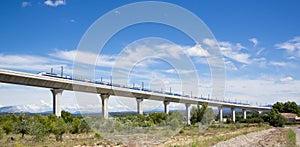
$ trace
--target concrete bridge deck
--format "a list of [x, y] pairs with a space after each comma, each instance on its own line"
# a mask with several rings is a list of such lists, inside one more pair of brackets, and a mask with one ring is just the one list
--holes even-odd
[[206, 103], [210, 106], [214, 106], [219, 108], [220, 120], [222, 120], [222, 108], [225, 107], [232, 108], [233, 121], [235, 118], [235, 109], [242, 109], [244, 113], [244, 118], [246, 118], [246, 110], [263, 111], [267, 111], [271, 109], [270, 107], [253, 106], [235, 103], [230, 103], [219, 101], [206, 100], [198, 98], [193, 98], [181, 96], [177, 96], [163, 93], [159, 93], [148, 91], [138, 90], [121, 87], [104, 85], [81, 81], [67, 79], [55, 77], [44, 76], [40, 75], [27, 73], [8, 70], [0, 69], [0, 82], [5, 83], [37, 87], [48, 88], [52, 90], [53, 96], [53, 110], [56, 115], [60, 116], [60, 112], [59, 99], [63, 90], [83, 92], [91, 93], [100, 94], [102, 99], [102, 112], [104, 117], [108, 117], [107, 103], [110, 95], [113, 95], [137, 99], [138, 109], [138, 113], [142, 114], [141, 106], [143, 99], [155, 100], [159, 101], [163, 101], [165, 106], [165, 112], [168, 113], [168, 106], [169, 102], [182, 103], [186, 104], [187, 116], [190, 112], [190, 104], [202, 104]]

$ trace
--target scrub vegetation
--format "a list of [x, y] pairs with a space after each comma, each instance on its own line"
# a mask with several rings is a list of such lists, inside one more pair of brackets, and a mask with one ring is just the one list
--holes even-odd
[[[230, 115], [226, 114], [222, 117], [228, 120], [225, 122], [218, 122], [218, 116], [214, 115], [214, 111], [205, 104], [192, 108], [191, 119], [191, 125], [185, 125], [186, 119], [182, 112], [178, 111], [173, 111], [168, 114], [157, 112], [143, 115], [129, 114], [122, 113], [113, 115], [107, 120], [100, 117], [99, 114], [92, 114], [83, 116], [79, 115], [73, 115], [66, 111], [62, 111], [62, 116], [58, 117], [52, 114], [48, 115], [34, 114], [6, 114], [0, 116], [0, 144], [6, 146], [54, 146], [74, 146], [78, 145], [89, 146], [103, 145], [118, 146], [130, 146], [133, 140], [142, 141], [152, 138], [149, 142], [143, 142], [146, 144], [159, 145], [161, 144], [169, 146], [183, 145], [194, 146], [207, 146], [216, 144], [218, 142], [227, 140], [237, 136], [271, 128], [272, 126], [277, 127], [283, 127], [287, 121], [280, 113], [286, 112], [299, 114], [299, 107], [294, 102], [278, 103], [275, 104], [270, 112], [265, 112], [260, 114], [256, 112], [248, 112], [247, 119], [243, 119], [242, 113], [236, 113], [236, 123], [231, 122]], [[295, 133], [291, 130], [286, 131], [286, 142], [291, 146], [295, 146]], [[105, 140], [110, 136], [114, 136], [112, 140]]]

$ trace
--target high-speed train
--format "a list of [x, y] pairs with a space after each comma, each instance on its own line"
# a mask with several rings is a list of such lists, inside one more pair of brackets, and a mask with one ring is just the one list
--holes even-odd
[[192, 98], [205, 100], [221, 102], [235, 104], [246, 105], [250, 105], [250, 104], [238, 102], [232, 102], [223, 100], [213, 99], [206, 98], [200, 97], [192, 97], [188, 95], [184, 95], [176, 93], [169, 92], [157, 91], [153, 91], [149, 89], [133, 86], [132, 87], [125, 85], [116, 84], [111, 82], [102, 81], [95, 80], [91, 80], [78, 77], [74, 77], [67, 75], [61, 75], [53, 73], [43, 72], [39, 72], [38, 75], [43, 76], [53, 77], [57, 78], [61, 78], [71, 80], [84, 82], [96, 84], [105, 85], [109, 86], [116, 87], [126, 88], [134, 90], [141, 90], [146, 92], [150, 92], [164, 94], [176, 96], [183, 97], [190, 97]]

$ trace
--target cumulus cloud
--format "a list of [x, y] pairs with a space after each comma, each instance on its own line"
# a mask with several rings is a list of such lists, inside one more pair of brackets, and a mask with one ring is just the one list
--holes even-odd
[[195, 46], [191, 47], [183, 47], [186, 48], [184, 51], [188, 56], [194, 56], [205, 57], [209, 56], [209, 55], [208, 51], [202, 48], [200, 44], [196, 44]]
[[293, 79], [293, 78], [289, 76], [289, 77], [280, 78], [281, 83], [282, 82], [286, 82], [294, 80]]
[[62, 5], [66, 5], [66, 0], [56, 0], [54, 1], [50, 0], [46, 0], [44, 3], [45, 5], [55, 7]]
[[211, 47], [216, 47], [217, 46], [217, 42], [215, 40], [206, 38], [206, 39], [203, 40], [203, 43]]
[[282, 81], [289, 81], [288, 83], [284, 82], [279, 82], [278, 83], [276, 79], [270, 79], [270, 76], [268, 76], [267, 79], [262, 78], [252, 79], [254, 80], [246, 79], [230, 79], [226, 81], [226, 97], [231, 98], [238, 98], [238, 100], [253, 102], [251, 103], [253, 104], [257, 103], [256, 102], [264, 104], [269, 103], [267, 104], [272, 104], [277, 101], [295, 101], [298, 103], [300, 102], [298, 96], [299, 98], [299, 91], [300, 85], [298, 80], [293, 80], [293, 78], [291, 77], [286, 77], [279, 80]]
[[22, 2], [21, 6], [23, 7], [27, 7], [31, 6], [31, 2], [27, 2], [26, 1]]
[[258, 40], [256, 38], [252, 38], [248, 40], [251, 42], [252, 42], [254, 47], [256, 47], [258, 43]]

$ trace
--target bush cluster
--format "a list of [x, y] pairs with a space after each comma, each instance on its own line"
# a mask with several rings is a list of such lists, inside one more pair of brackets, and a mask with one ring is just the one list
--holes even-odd
[[91, 131], [90, 127], [86, 123], [81, 117], [77, 117], [72, 115], [68, 112], [62, 111], [62, 117], [58, 117], [53, 114], [47, 115], [49, 116], [45, 116], [38, 114], [32, 116], [28, 114], [23, 114], [23, 113], [16, 115], [16, 114], [0, 116], [0, 139], [4, 133], [9, 134], [11, 133], [20, 134], [22, 138], [26, 135], [31, 135], [37, 141], [41, 141], [51, 134], [54, 134], [57, 141], [62, 141], [62, 135], [68, 132], [73, 134], [80, 133], [87, 133]]
[[169, 112], [169, 114], [167, 114], [159, 112], [150, 113], [145, 115], [130, 115], [117, 117], [117, 122], [122, 124], [126, 126], [137, 127], [145, 127], [162, 126], [171, 125], [169, 126], [174, 126], [174, 127], [180, 124], [184, 117], [182, 113], [178, 111], [172, 111], [174, 112]]

